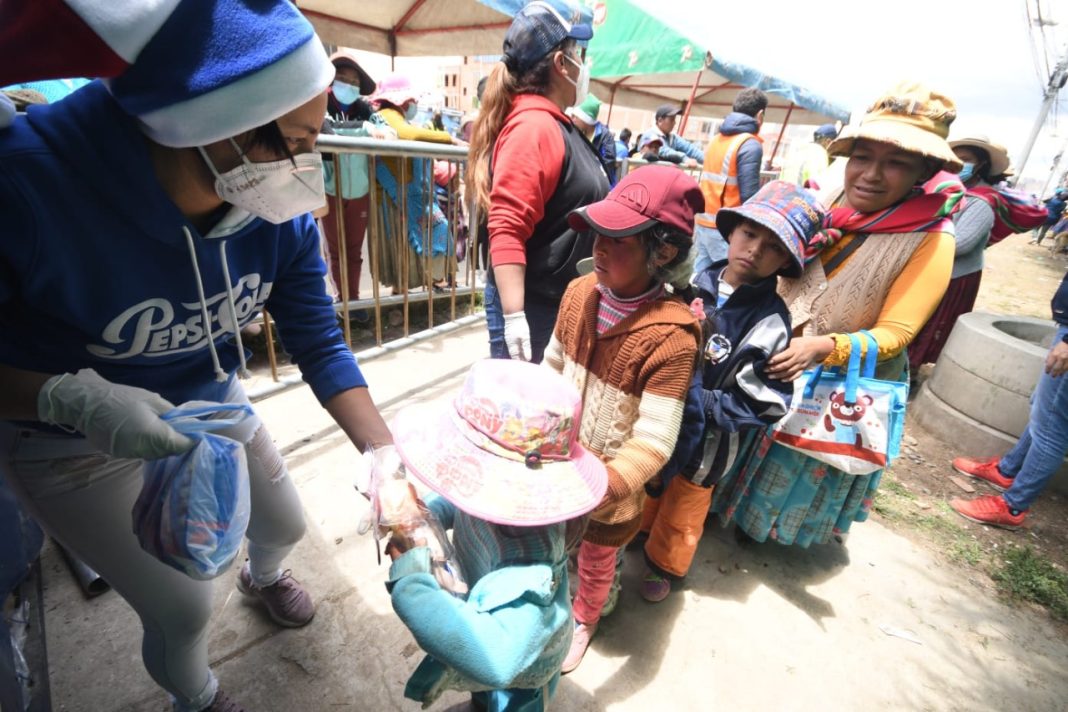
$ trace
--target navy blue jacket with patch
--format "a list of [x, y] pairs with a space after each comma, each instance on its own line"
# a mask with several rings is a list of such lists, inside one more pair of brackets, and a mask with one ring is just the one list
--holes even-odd
[[785, 304], [776, 291], [777, 278], [772, 276], [756, 284], [739, 286], [721, 308], [717, 308], [719, 275], [728, 262], [722, 259], [694, 279], [695, 294], [702, 299], [708, 324], [701, 368], [697, 370], [688, 396], [676, 448], [662, 472], [663, 483], [679, 472], [697, 484], [710, 487], [734, 464], [752, 434], [783, 417], [788, 410], [793, 390], [793, 384], [769, 378], [765, 372], [767, 359], [786, 348], [791, 337], [790, 316]]

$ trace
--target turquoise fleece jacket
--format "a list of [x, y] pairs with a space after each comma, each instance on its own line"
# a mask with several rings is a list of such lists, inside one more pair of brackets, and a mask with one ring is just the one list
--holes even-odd
[[452, 529], [458, 562], [471, 590], [465, 601], [442, 589], [430, 571], [430, 552], [425, 546], [410, 550], [392, 563], [388, 585], [394, 609], [427, 654], [409, 680], [404, 695], [430, 705], [446, 689], [468, 690], [537, 689], [553, 681], [570, 646], [573, 624], [567, 578], [563, 523], [541, 527], [503, 527], [469, 516], [441, 497], [431, 496], [426, 503], [446, 529]]

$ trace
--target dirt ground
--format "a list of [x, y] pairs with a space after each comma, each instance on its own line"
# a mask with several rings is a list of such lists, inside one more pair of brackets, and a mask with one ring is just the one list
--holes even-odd
[[[902, 456], [886, 475], [876, 506], [876, 517], [899, 533], [957, 566], [987, 575], [970, 577], [976, 584], [991, 590], [998, 589], [989, 575], [1002, 562], [999, 553], [1024, 545], [1063, 570], [1068, 570], [1068, 497], [1047, 490], [1033, 509], [1024, 528], [1015, 532], [975, 524], [960, 517], [948, 507], [948, 502], [955, 497], [969, 498], [997, 492], [984, 483], [957, 476], [976, 490], [970, 493], [953, 482], [952, 458], [967, 454], [915, 427], [907, 427]], [[988, 249], [986, 266], [975, 310], [1049, 319], [1051, 298], [1068, 268], [1068, 258], [1050, 254], [1046, 248], [1028, 244], [1029, 235], [1015, 235]], [[1054, 621], [1067, 635], [1068, 623]], [[929, 375], [931, 366], [921, 371], [920, 380]]]

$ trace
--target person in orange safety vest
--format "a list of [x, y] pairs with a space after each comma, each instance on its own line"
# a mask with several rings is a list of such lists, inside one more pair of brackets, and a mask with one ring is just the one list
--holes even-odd
[[762, 140], [759, 135], [768, 101], [765, 92], [755, 88], [747, 88], [739, 92], [734, 101], [731, 113], [727, 115], [706, 151], [700, 186], [705, 198], [705, 213], [697, 215], [694, 235], [697, 251], [694, 268], [697, 275], [714, 263], [727, 257], [727, 244], [716, 228], [715, 215], [721, 208], [739, 206], [758, 191], [760, 184], [760, 171], [763, 153]]

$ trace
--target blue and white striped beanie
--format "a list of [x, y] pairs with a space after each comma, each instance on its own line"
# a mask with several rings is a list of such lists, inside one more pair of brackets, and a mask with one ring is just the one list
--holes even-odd
[[21, 16], [7, 18], [12, 35], [33, 43], [27, 51], [42, 55], [36, 66], [24, 53], [24, 80], [65, 76], [84, 76], [97, 67], [89, 76], [101, 76], [122, 109], [139, 120], [147, 137], [169, 147], [191, 147], [212, 143], [264, 125], [316, 97], [332, 83], [335, 71], [311, 25], [290, 0], [135, 0], [127, 3], [110, 0], [39, 0]]

